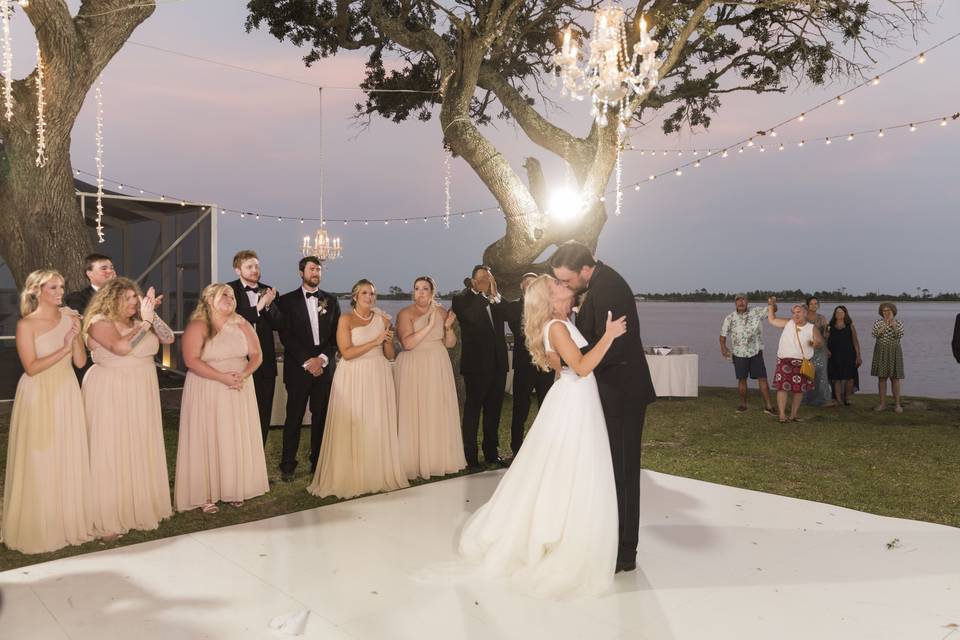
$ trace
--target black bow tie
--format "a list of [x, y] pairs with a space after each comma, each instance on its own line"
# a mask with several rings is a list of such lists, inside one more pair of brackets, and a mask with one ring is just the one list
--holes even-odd
[[244, 291], [253, 292], [258, 292], [258, 287], [256, 286], [244, 286]]
[[319, 291], [314, 291], [316, 292], [305, 292], [305, 297], [307, 298], [314, 297], [319, 299], [320, 295]]

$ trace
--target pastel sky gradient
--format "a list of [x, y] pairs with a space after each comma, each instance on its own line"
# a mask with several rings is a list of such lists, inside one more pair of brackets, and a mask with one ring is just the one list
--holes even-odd
[[[761, 288], [848, 289], [852, 291], [960, 291], [957, 240], [960, 235], [960, 189], [957, 152], [960, 147], [960, 120], [949, 125], [834, 142], [730, 157], [626, 192], [623, 217], [609, 220], [600, 240], [599, 256], [622, 272], [636, 291], [737, 290]], [[320, 120], [318, 93], [311, 88], [188, 60], [132, 44], [122, 50], [104, 73], [105, 127], [105, 176], [179, 197], [276, 215], [317, 216]], [[325, 213], [332, 217], [419, 216], [443, 212], [443, 158], [438, 121], [396, 124], [377, 119], [364, 131], [350, 118], [360, 93], [328, 90], [324, 95]], [[441, 223], [335, 228], [345, 243], [345, 257], [330, 265], [322, 287], [343, 291], [362, 276], [372, 279], [385, 291], [391, 284], [409, 288], [415, 275], [434, 274], [442, 290], [454, 289], [503, 228], [503, 220], [491, 214], [452, 222], [448, 230]], [[132, 42], [159, 46], [323, 85], [356, 86], [362, 77], [364, 55], [347, 53], [305, 69], [300, 57], [307, 53], [262, 32], [244, 33], [245, 3], [239, 0], [188, 0], [164, 4], [133, 34]], [[910, 65], [849, 96], [844, 107], [831, 106], [780, 132], [784, 142], [931, 118], [960, 110], [960, 43], [958, 39], [930, 54], [925, 65]], [[634, 147], [721, 147], [849, 88], [853, 83], [825, 88], [800, 87], [784, 95], [728, 95], [710, 130], [666, 138], [655, 124], [632, 133]], [[230, 258], [241, 247], [259, 251], [265, 280], [285, 290], [297, 286], [297, 246], [312, 225], [220, 216], [220, 279], [233, 279]], [[960, 3], [932, 1], [929, 8], [932, 21], [916, 38], [880, 52], [878, 72], [960, 30]], [[544, 161], [549, 178], [563, 171], [510, 124], [500, 122], [488, 133], [515, 168], [531, 153]], [[453, 161], [453, 209], [496, 206], [494, 200], [462, 160]], [[73, 166], [94, 171], [94, 118], [91, 95], [74, 128]], [[21, 77], [33, 67], [33, 37], [21, 12], [14, 21], [15, 76]], [[677, 159], [627, 153], [623, 180], [629, 182], [676, 166]], [[559, 121], [582, 135], [589, 126], [588, 104], [560, 101]]]

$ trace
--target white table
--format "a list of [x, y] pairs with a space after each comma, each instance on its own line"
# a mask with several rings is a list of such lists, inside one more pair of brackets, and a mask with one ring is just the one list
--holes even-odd
[[[271, 425], [284, 425], [286, 414], [286, 404], [287, 396], [283, 379], [283, 362], [277, 362], [277, 375], [271, 411]], [[311, 424], [311, 414], [308, 402], [305, 412], [302, 424], [306, 425]]]
[[678, 355], [646, 355], [647, 360], [656, 395], [662, 397], [698, 397], [698, 354], [680, 354]]

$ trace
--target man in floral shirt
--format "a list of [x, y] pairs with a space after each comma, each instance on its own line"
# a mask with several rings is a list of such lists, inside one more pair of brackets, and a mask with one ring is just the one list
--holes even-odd
[[[767, 318], [768, 312], [766, 307], [755, 307], [748, 310], [748, 302], [746, 294], [736, 294], [735, 299], [736, 311], [728, 315], [724, 320], [721, 328], [720, 347], [723, 357], [728, 359], [732, 358], [738, 383], [740, 403], [736, 411], [742, 412], [747, 410], [747, 377], [758, 380], [758, 384], [764, 404], [764, 412], [772, 416], [776, 415], [772, 406], [763, 355], [762, 321]], [[727, 343], [728, 336], [731, 344]]]

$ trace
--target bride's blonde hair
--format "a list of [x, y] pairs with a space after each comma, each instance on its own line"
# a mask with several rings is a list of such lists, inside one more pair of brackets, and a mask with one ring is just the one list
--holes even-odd
[[524, 305], [523, 310], [524, 318], [523, 329], [527, 348], [530, 354], [532, 363], [544, 371], [549, 371], [550, 367], [548, 363], [544, 341], [544, 328], [553, 317], [553, 304], [551, 300], [550, 286], [551, 276], [541, 275], [534, 280], [527, 288], [524, 294]]

